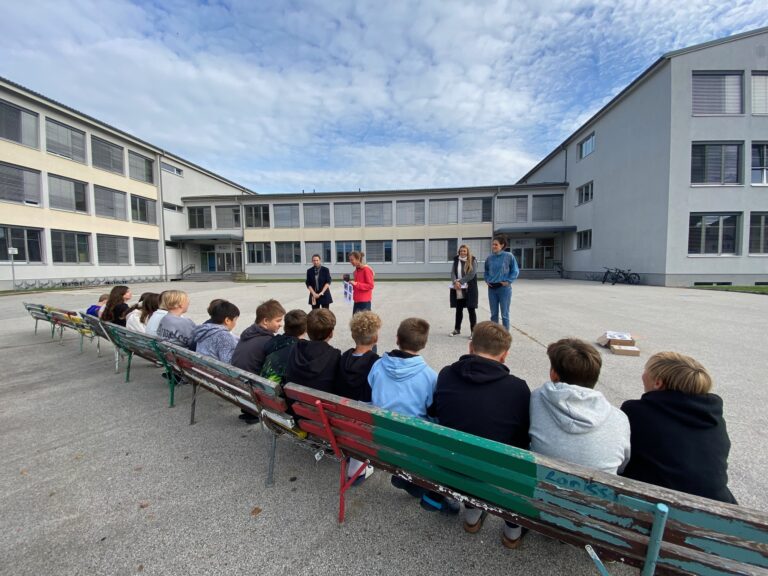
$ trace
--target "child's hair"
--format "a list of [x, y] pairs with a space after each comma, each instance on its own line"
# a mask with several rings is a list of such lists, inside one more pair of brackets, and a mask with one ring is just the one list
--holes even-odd
[[696, 360], [691, 357], [674, 352], [669, 351], [657, 353], [650, 357], [645, 366], [645, 370], [650, 378], [654, 381], [660, 380], [665, 390], [672, 390], [692, 395], [709, 393], [712, 387], [712, 380], [710, 375], [704, 367]]
[[226, 300], [219, 298], [218, 298], [211, 300], [211, 301], [208, 306], [207, 311], [208, 314], [211, 318], [213, 315], [213, 311], [215, 306], [221, 302], [223, 302]]
[[362, 311], [352, 316], [349, 324], [352, 338], [357, 345], [370, 345], [374, 343], [382, 324], [380, 317], [372, 311]]
[[284, 334], [290, 336], [296, 337], [298, 338], [307, 332], [307, 314], [304, 310], [298, 309], [294, 309], [285, 314], [284, 321]]
[[143, 303], [145, 299], [152, 293], [146, 292], [141, 294], [141, 296], [137, 302], [129, 308], [127, 312], [126, 311], [126, 316], [138, 309], [143, 309]]
[[189, 298], [186, 292], [179, 290], [169, 290], [162, 293], [161, 298], [161, 307], [169, 311], [182, 306], [189, 300]]
[[365, 253], [361, 251], [352, 251], [348, 253], [348, 259], [350, 258], [354, 258], [359, 261], [362, 265], [364, 263], [364, 259]]
[[141, 310], [140, 323], [146, 324], [149, 319], [159, 307], [160, 299], [160, 295], [156, 293], [147, 293], [142, 296], [141, 305]]
[[512, 342], [512, 336], [503, 326], [497, 323], [489, 321], [483, 321], [476, 324], [472, 332], [472, 347], [475, 353], [481, 353], [493, 356], [499, 356], [510, 349]]
[[493, 236], [492, 240], [497, 242], [502, 245], [502, 248], [506, 248], [508, 245], [508, 240], [506, 236], [502, 234], [498, 234]]
[[558, 375], [561, 382], [593, 389], [599, 378], [602, 362], [599, 352], [590, 344], [582, 340], [571, 338], [566, 338], [550, 344], [547, 349], [547, 353], [552, 368]]
[[313, 309], [307, 316], [307, 333], [311, 341], [325, 341], [332, 333], [336, 324], [336, 319], [334, 314], [328, 309]]
[[110, 294], [108, 293], [103, 293], [105, 294], [101, 294], [98, 300], [99, 303], [104, 302], [106, 302], [109, 298]]
[[117, 305], [125, 303], [125, 294], [129, 292], [129, 287], [124, 285], [113, 286], [109, 295], [102, 314], [102, 320], [109, 322], [113, 322], [118, 319], [114, 315], [114, 309]]
[[399, 349], [404, 350], [418, 352], [424, 348], [427, 344], [430, 326], [426, 320], [419, 318], [412, 317], [402, 321], [399, 326], [397, 332], [397, 338]]
[[282, 305], [275, 299], [270, 299], [260, 304], [256, 310], [256, 323], [259, 324], [265, 320], [271, 320], [285, 315], [286, 312]]
[[462, 248], [466, 249], [467, 253], [466, 261], [463, 266], [463, 270], [465, 275], [470, 273], [472, 269], [472, 262], [473, 256], [470, 248], [467, 244], [462, 244], [459, 248], [457, 254], [460, 253]]
[[164, 292], [159, 293], [159, 303], [158, 308], [161, 309], [165, 310], [166, 309], [163, 302], [164, 302], [164, 297], [166, 293], [166, 291], [162, 291]]
[[211, 322], [215, 324], [223, 324], [226, 318], [235, 319], [240, 316], [240, 310], [236, 305], [228, 301], [219, 298], [216, 303], [212, 303], [212, 306], [209, 306]]

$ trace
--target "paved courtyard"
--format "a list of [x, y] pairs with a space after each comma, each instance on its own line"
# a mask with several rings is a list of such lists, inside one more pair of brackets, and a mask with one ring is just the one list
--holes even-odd
[[[62, 346], [50, 339], [43, 325], [36, 335], [21, 303], [26, 300], [81, 310], [97, 300], [100, 289], [3, 296], [0, 304], [0, 575], [128, 574], [440, 574], [596, 574], [584, 551], [530, 533], [521, 549], [509, 552], [500, 545], [501, 520], [491, 517], [477, 536], [464, 533], [458, 520], [422, 512], [414, 500], [390, 487], [388, 475], [380, 472], [349, 494], [346, 523], [336, 524], [338, 466], [331, 460], [314, 461], [312, 454], [286, 441], [279, 442], [275, 486], [265, 488], [267, 436], [259, 426], [248, 426], [238, 420], [236, 408], [205, 392], [198, 398], [197, 425], [188, 426], [191, 387], [179, 388], [176, 408], [167, 408], [167, 390], [158, 370], [136, 360], [131, 383], [115, 373], [109, 344], [99, 358], [92, 343], [79, 355], [77, 337], [67, 333]], [[697, 357], [713, 374], [716, 392], [723, 397], [731, 441], [730, 488], [741, 504], [768, 511], [768, 432], [765, 339], [768, 298], [758, 295], [555, 280], [517, 281], [512, 303], [513, 347], [507, 364], [534, 389], [548, 379], [547, 343], [568, 335], [592, 341], [605, 330], [632, 331], [642, 351], [641, 357], [614, 356], [603, 351], [603, 371], [598, 387], [616, 405], [643, 392], [640, 377], [645, 360], [659, 350], [676, 350]], [[381, 282], [375, 290], [373, 307], [383, 318], [379, 352], [393, 348], [396, 327], [402, 318], [421, 315], [433, 327], [425, 358], [437, 370], [467, 351], [467, 336], [447, 337], [453, 326], [446, 281], [427, 282]], [[236, 334], [252, 323], [255, 307], [266, 298], [277, 297], [286, 308], [309, 308], [302, 283], [172, 283], [191, 294], [190, 318], [202, 323], [209, 300], [220, 296], [238, 304], [242, 313]], [[352, 307], [342, 301], [340, 285], [333, 285], [338, 330], [332, 343], [344, 350], [352, 344], [347, 326]], [[135, 299], [143, 290], [161, 291], [165, 285], [132, 285]], [[488, 318], [487, 298], [481, 294], [479, 319]], [[634, 574], [634, 569], [613, 565], [612, 574]]]

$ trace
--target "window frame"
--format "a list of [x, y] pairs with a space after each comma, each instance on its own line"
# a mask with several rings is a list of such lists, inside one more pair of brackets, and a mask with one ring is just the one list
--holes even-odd
[[[302, 264], [301, 249], [301, 241], [275, 241], [275, 264]], [[285, 248], [291, 244], [290, 248], [292, 252], [291, 261], [281, 261], [281, 248]]]
[[[768, 212], [759, 212], [750, 212], [748, 252], [749, 256], [768, 256]], [[755, 243], [759, 246], [759, 250], [752, 250]], [[756, 239], [754, 236], [756, 230], [760, 237]], [[754, 223], [755, 218], [759, 219], [759, 225]]]
[[[270, 228], [270, 215], [269, 204], [249, 204], [244, 205], [245, 213], [245, 228]], [[257, 218], [261, 222], [260, 226], [256, 224]], [[266, 223], [264, 216], [266, 213]]]
[[[315, 254], [319, 254], [323, 263], [331, 263], [333, 255], [331, 241], [305, 241], [304, 243], [305, 259], [305, 264], [312, 264], [312, 256]], [[316, 245], [318, 244], [322, 245], [319, 251], [314, 246], [311, 250], [309, 245]]]
[[[428, 208], [429, 212], [428, 222], [430, 226], [453, 225], [459, 223], [459, 202], [458, 198], [438, 198], [434, 199], [430, 199]], [[446, 213], [446, 222], [435, 221], [435, 216], [437, 216], [433, 211], [433, 205], [442, 206], [447, 206]]]
[[[339, 264], [348, 263], [349, 253], [353, 251], [361, 251], [362, 241], [360, 240], [336, 240], [334, 244], [334, 249], [335, 263]], [[340, 258], [340, 253], [343, 256]]]
[[594, 196], [594, 181], [589, 181], [576, 189], [577, 206], [583, 205], [592, 201]]
[[[247, 263], [261, 266], [273, 264], [271, 242], [267, 241], [263, 241], [261, 242], [257, 241], [255, 242], [246, 242], [246, 253]], [[260, 251], [264, 256], [265, 260], [262, 262], [258, 262], [256, 256]], [[259, 251], [257, 249], [257, 244], [262, 249]]]
[[[94, 168], [123, 176], [125, 175], [125, 149], [124, 147], [94, 135], [91, 135], [91, 164]], [[99, 165], [101, 155], [105, 152], [109, 155], [109, 162]], [[119, 170], [115, 165], [115, 160], [118, 156], [113, 152], [119, 151]], [[101, 149], [97, 154], [97, 148]]]
[[[426, 199], [409, 199], [407, 200], [396, 200], [395, 205], [395, 216], [396, 220], [395, 224], [399, 227], [404, 226], [426, 226]], [[413, 222], [401, 222], [401, 206], [404, 207], [407, 205], [413, 205], [415, 208], [413, 212]], [[421, 206], [421, 211], [416, 207]], [[419, 220], [419, 215], [421, 216], [420, 221]]]
[[[2, 173], [0, 173], [0, 202], [9, 202], [15, 204], [26, 206], [43, 207], [42, 178], [42, 174], [40, 171], [13, 164], [0, 161], [0, 167], [6, 167], [13, 170], [17, 170], [21, 172], [22, 192], [23, 199], [19, 201], [11, 198], [10, 193], [10, 187], [8, 190], [8, 196], [6, 197], [2, 187], [3, 183]], [[28, 186], [34, 177], [35, 190], [29, 190]]]
[[[424, 239], [397, 239], [397, 255], [396, 260], [398, 264], [421, 264], [426, 263], [427, 258], [426, 249], [426, 244]], [[407, 243], [413, 245], [415, 249], [414, 260], [402, 260], [401, 247]], [[421, 253], [421, 260], [419, 260], [419, 252]], [[419, 245], [422, 249], [419, 251]]]
[[161, 170], [165, 172], [170, 173], [178, 177], [183, 177], [183, 169], [177, 167], [162, 161], [160, 161], [160, 166]]
[[[461, 216], [461, 222], [464, 224], [472, 224], [489, 223], [493, 222], [493, 198], [489, 196], [489, 197], [466, 198], [462, 199]], [[466, 202], [480, 201], [480, 207], [479, 212], [480, 216], [480, 220], [467, 219], [467, 215]], [[487, 218], [486, 215], [486, 207], [487, 209]], [[476, 210], [472, 209], [474, 213]]]
[[580, 141], [577, 146], [578, 150], [578, 156], [579, 160], [583, 159], [591, 155], [595, 151], [596, 147], [596, 138], [595, 133], [593, 130], [591, 133]]
[[[48, 173], [48, 207], [54, 210], [59, 210], [83, 214], [89, 214], [89, 201], [88, 184], [85, 182], [65, 177], [50, 173]], [[54, 198], [51, 192], [52, 188], [52, 180], [60, 181], [73, 184], [72, 190], [65, 191], [72, 193], [71, 206], [54, 205]], [[82, 186], [82, 203], [85, 206], [81, 209], [78, 209], [78, 185]]]
[[[92, 261], [90, 241], [91, 233], [53, 229], [50, 231], [51, 237], [51, 264], [78, 265], [91, 264]], [[61, 250], [62, 259], [57, 259], [57, 250], [56, 246], [57, 242], [55, 235], [60, 236]], [[67, 249], [74, 247], [75, 260], [66, 260]], [[84, 260], [80, 259], [81, 254], [80, 250], [83, 244], [83, 240], [86, 251]], [[74, 242], [74, 246], [67, 246], [67, 240]]]
[[[187, 225], [189, 230], [203, 230], [212, 229], [212, 213], [211, 206], [187, 206]], [[201, 214], [202, 218], [202, 226], [194, 225], [192, 221], [194, 217], [196, 225]]]
[[[102, 186], [94, 185], [94, 214], [99, 217], [125, 221], [129, 221], [128, 198], [128, 194], [125, 192]], [[114, 206], [117, 207], [118, 205], [122, 206], [123, 215], [107, 214], [99, 213], [98, 208], [100, 206], [96, 195], [108, 192], [113, 195], [112, 196]], [[119, 204], [113, 200], [118, 197], [122, 197], [122, 203]]]
[[[366, 240], [365, 246], [366, 261], [371, 263], [384, 264], [393, 263], [393, 240]], [[382, 243], [382, 248], [381, 252], [383, 256], [381, 260], [378, 260], [377, 257], [372, 255], [373, 253], [370, 246], [374, 243]], [[389, 259], [386, 258], [388, 254]]]
[[[392, 227], [394, 224], [393, 200], [387, 200], [381, 201], [377, 200], [375, 201], [364, 201], [364, 217], [365, 227]], [[381, 224], [368, 222], [371, 216], [379, 216], [376, 214], [369, 213], [368, 208], [370, 204], [371, 208], [380, 206], [382, 207], [381, 214]], [[386, 205], [388, 205], [388, 219], [387, 214]]]
[[[458, 252], [458, 238], [430, 238], [428, 242], [428, 247], [425, 247], [425, 251], [428, 251], [428, 254], [425, 254], [425, 258], [431, 263], [451, 263]], [[446, 242], [445, 251], [445, 259], [433, 259], [433, 244], [438, 242]]]
[[[124, 236], [107, 234], [96, 234], [96, 252], [99, 264], [100, 265], [104, 265], [127, 266], [131, 265], [130, 258], [130, 240], [128, 236]], [[116, 255], [115, 261], [104, 260], [102, 254], [102, 247], [100, 239], [115, 239]], [[121, 261], [121, 245], [124, 245], [124, 261]]]
[[[744, 186], [744, 141], [693, 141], [691, 145], [690, 176], [690, 184], [693, 187], [710, 186]], [[706, 180], [709, 175], [710, 168], [709, 159], [709, 148], [720, 147], [720, 178], [719, 182], [709, 181]], [[736, 182], [726, 182], [727, 169], [727, 152], [726, 147], [735, 146], [737, 151], [737, 158], [735, 163], [737, 169]], [[701, 159], [703, 163], [701, 169], [703, 181], [696, 181], [694, 177], [695, 163], [697, 159], [696, 148], [703, 148], [703, 156]]]
[[[134, 151], [129, 149], [128, 152], [128, 174], [130, 179], [146, 183], [151, 185], [155, 185], [155, 177], [154, 168], [155, 160], [147, 157]], [[138, 159], [143, 161], [142, 174], [136, 174], [134, 170], [134, 165], [132, 165], [132, 159]], [[136, 166], [135, 170], [139, 170], [138, 166]]]
[[[160, 264], [159, 251], [159, 241], [156, 239], [152, 239], [137, 237], [133, 237], [132, 245], [134, 258], [134, 265], [140, 266], [147, 265], [156, 266]], [[154, 250], [149, 250], [149, 253], [155, 257], [150, 256], [150, 261], [141, 261], [138, 256], [143, 255], [139, 249], [140, 243], [147, 243], [147, 247], [152, 243]]]
[[[768, 185], [768, 142], [752, 142], [750, 160], [750, 185], [757, 186]], [[762, 165], [755, 167], [755, 148], [762, 149], [762, 159], [758, 162]], [[761, 171], [761, 178], [759, 182], [754, 182], [754, 175], [755, 171]]]
[[[274, 228], [288, 229], [299, 228], [301, 227], [301, 212], [299, 203], [280, 203], [273, 205], [274, 220], [273, 224]], [[284, 215], [279, 213], [282, 212], [288, 209], [288, 223], [283, 224], [278, 221], [278, 217]]]
[[320, 228], [331, 228], [331, 213], [330, 202], [306, 202], [302, 204], [303, 220], [303, 227], [315, 229]]
[[[334, 227], [341, 228], [358, 228], [362, 227], [362, 209], [360, 201], [343, 201], [341, 202], [334, 202], [333, 205]], [[351, 224], [341, 222], [339, 221], [344, 219], [339, 217], [340, 213], [339, 208], [347, 209], [348, 207], [350, 209], [349, 213]], [[355, 212], [355, 206], [357, 209]]]
[[[88, 160], [86, 137], [85, 131], [76, 128], [50, 117], [46, 117], [46, 153], [70, 160], [82, 164], [86, 164]], [[82, 149], [83, 155], [82, 159], [76, 158], [74, 154], [75, 150], [71, 136], [68, 145], [70, 149], [70, 153], [66, 153], [59, 151], [54, 151], [50, 149], [49, 133], [48, 126], [49, 123], [55, 125], [60, 129], [68, 130], [73, 135], [79, 135], [82, 139]], [[54, 144], [58, 146], [65, 146], [56, 141]]]
[[586, 230], [577, 231], [576, 236], [576, 245], [575, 250], [579, 251], [584, 250], [590, 250], [592, 246], [592, 229], [584, 229]]
[[[535, 194], [531, 196], [531, 222], [562, 222], [564, 215], [564, 194]], [[559, 207], [560, 213], [559, 218], [545, 218], [537, 217], [536, 211], [537, 209], [536, 202], [545, 199], [550, 199], [559, 198]]]
[[[13, 256], [13, 264], [43, 264], [45, 260], [43, 237], [43, 229], [18, 226], [4, 225], [0, 224], [0, 230], [4, 233], [0, 239], [0, 245], [5, 244], [0, 250], [0, 262], [11, 262], [11, 257], [7, 251], [8, 246], [15, 247], [24, 252], [24, 260], [19, 259], [19, 254]], [[30, 231], [36, 234], [37, 253], [39, 256], [39, 260], [30, 260]], [[18, 232], [22, 232], [23, 237], [21, 240], [24, 246], [19, 246]], [[13, 238], [16, 231], [17, 238]]]
[[[216, 225], [216, 229], [224, 229], [237, 230], [241, 229], [242, 223], [240, 205], [215, 205]], [[223, 214], [224, 209], [231, 211], [231, 215], [232, 226], [227, 225], [223, 225], [221, 221], [226, 220], [230, 215], [228, 214]]]
[[[6, 100], [0, 98], [0, 140], [11, 142], [33, 149], [39, 150], [40, 144], [40, 122], [39, 124], [40, 115], [36, 112], [27, 109]], [[9, 132], [5, 134], [2, 131], [2, 107], [4, 106], [18, 112], [19, 139], [8, 136]], [[24, 142], [24, 124], [25, 115], [34, 119], [34, 145]]]
[[[529, 219], [530, 208], [532, 204], [529, 195], [517, 195], [501, 196], [497, 198], [496, 220], [500, 224], [514, 224], [527, 223]], [[513, 218], [507, 219], [507, 213], [515, 212]], [[521, 205], [525, 207], [521, 218]]]
[[[691, 212], [689, 215], [688, 232], [688, 243], [687, 256], [692, 257], [729, 257], [740, 256], [742, 252], [742, 213], [738, 212]], [[718, 217], [718, 225], [717, 229], [718, 239], [718, 248], [717, 252], [706, 252], [707, 244], [708, 240], [707, 235], [708, 228], [703, 219], [708, 218]], [[733, 227], [734, 245], [734, 250], [731, 252], [723, 252], [724, 224], [724, 218], [736, 217], [735, 223]], [[698, 241], [700, 251], [692, 253], [691, 248], [693, 239], [692, 235], [695, 228], [692, 221], [697, 217], [701, 218], [700, 233]]]
[[[157, 204], [156, 200], [151, 199], [135, 194], [131, 194], [131, 221], [133, 222], [151, 225], [157, 225]], [[146, 218], [142, 218], [142, 211], [146, 212]]]
[[[700, 117], [703, 116], [738, 116], [744, 114], [744, 71], [723, 71], [693, 70], [691, 77], [691, 110], [692, 116]], [[700, 79], [707, 78], [723, 78], [723, 91], [722, 95], [717, 95], [722, 97], [722, 110], [714, 111], [710, 110], [706, 111], [702, 111], [701, 109], [714, 104], [712, 100], [712, 86], [697, 86], [696, 78]], [[729, 99], [728, 94], [729, 87], [726, 78], [733, 77], [738, 78], [739, 93], [738, 98], [739, 112], [728, 112]], [[697, 94], [700, 98], [697, 102]]]

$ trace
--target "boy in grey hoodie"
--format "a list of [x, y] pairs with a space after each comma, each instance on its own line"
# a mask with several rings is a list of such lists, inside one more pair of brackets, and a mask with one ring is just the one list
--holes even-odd
[[209, 308], [210, 320], [198, 326], [193, 333], [193, 341], [196, 345], [196, 351], [201, 354], [209, 356], [226, 363], [230, 363], [234, 351], [239, 339], [230, 332], [235, 328], [240, 312], [237, 306], [225, 300], [218, 300]]
[[551, 363], [550, 380], [532, 393], [530, 404], [530, 449], [535, 452], [576, 464], [614, 474], [623, 470], [630, 458], [630, 429], [628, 419], [624, 413], [611, 405], [601, 393], [593, 389], [599, 377], [602, 361], [599, 353], [589, 343], [576, 339], [563, 339], [548, 346], [547, 353]]

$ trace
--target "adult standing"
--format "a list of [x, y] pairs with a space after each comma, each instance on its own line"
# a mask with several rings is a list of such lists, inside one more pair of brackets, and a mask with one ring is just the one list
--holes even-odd
[[359, 251], [351, 251], [348, 256], [350, 264], [354, 265], [354, 270], [353, 279], [349, 281], [353, 288], [353, 314], [366, 310], [371, 310], [372, 293], [374, 288], [374, 270], [364, 262], [364, 253]]
[[454, 259], [451, 271], [450, 307], [455, 309], [455, 322], [454, 329], [450, 336], [460, 335], [463, 319], [463, 312], [465, 308], [468, 310], [470, 326], [470, 338], [476, 322], [476, 309], [478, 305], [477, 262], [467, 245], [463, 244], [459, 248], [458, 252]]
[[488, 296], [491, 313], [491, 321], [498, 323], [501, 314], [502, 325], [509, 331], [510, 326], [509, 315], [512, 293], [511, 283], [519, 276], [519, 268], [514, 255], [506, 251], [508, 244], [507, 238], [502, 235], [495, 235], [492, 240], [491, 247], [493, 253], [486, 258], [484, 267], [485, 281], [488, 287]]
[[328, 309], [333, 300], [330, 290], [331, 276], [328, 267], [322, 266], [320, 256], [316, 254], [311, 257], [313, 266], [308, 269], [306, 275], [306, 285], [309, 292], [309, 303], [313, 309], [324, 308]]

